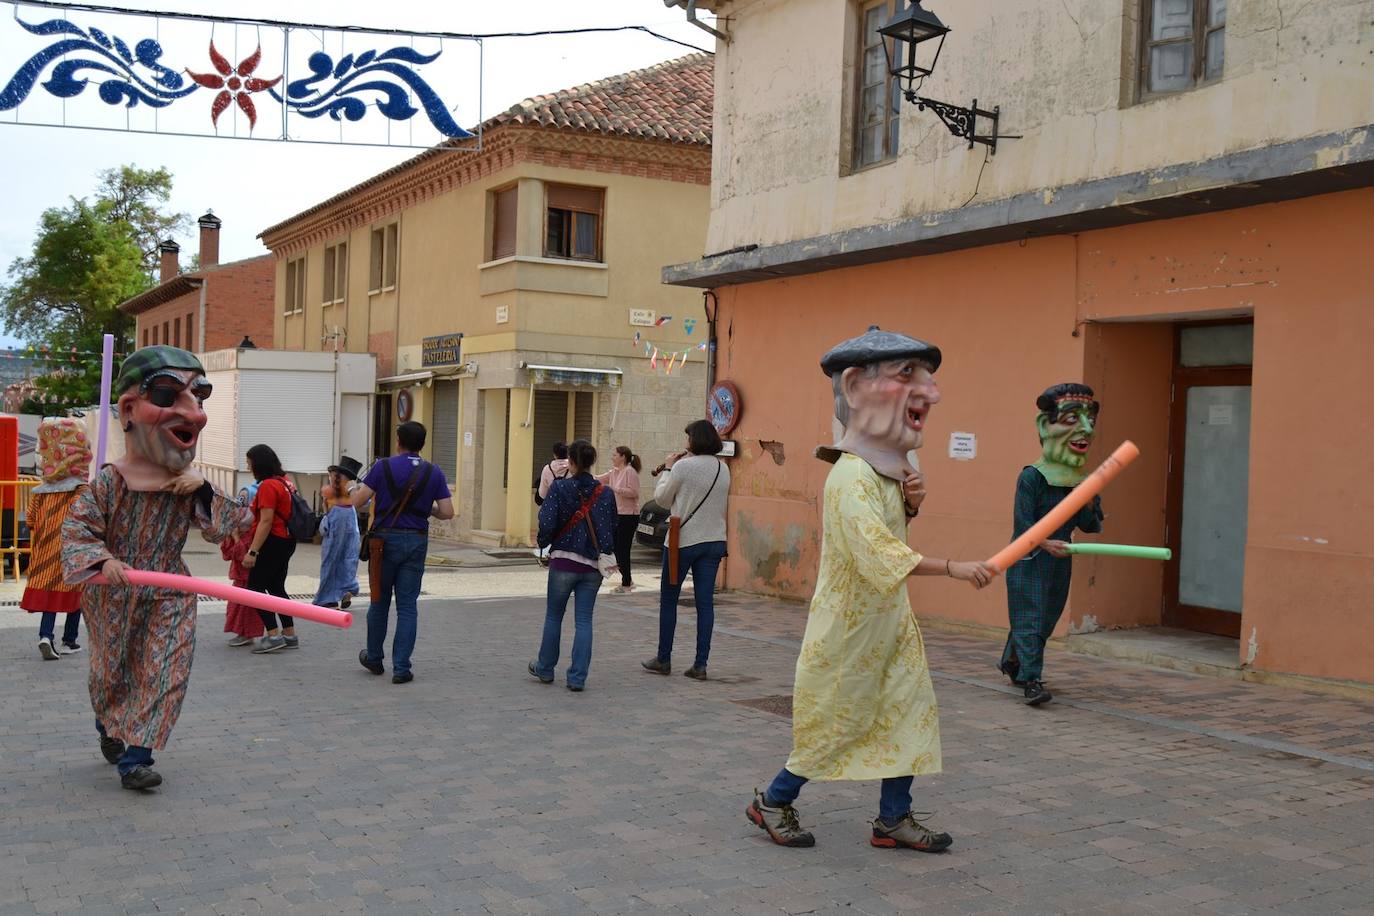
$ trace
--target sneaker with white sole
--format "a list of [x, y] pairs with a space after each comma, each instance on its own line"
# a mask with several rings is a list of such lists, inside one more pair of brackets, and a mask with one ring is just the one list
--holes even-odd
[[250, 646], [254, 644], [254, 638], [240, 635], [231, 640], [226, 644], [230, 647], [239, 647]]
[[284, 648], [289, 650], [298, 649], [299, 647], [299, 636], [283, 636], [284, 642], [285, 640]]
[[38, 649], [41, 655], [44, 660], [55, 660], [60, 657], [60, 653], [54, 645], [52, 639], [47, 637], [40, 638]]
[[282, 636], [269, 636], [265, 635], [260, 639], [255, 647], [251, 650], [253, 654], [263, 654], [274, 653], [286, 648], [286, 639]]
[[59, 652], [63, 655], [77, 654], [83, 651], [82, 646], [75, 642], [69, 642], [63, 639]]

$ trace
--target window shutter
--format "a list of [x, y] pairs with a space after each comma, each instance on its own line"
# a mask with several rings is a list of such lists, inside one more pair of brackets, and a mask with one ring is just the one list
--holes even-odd
[[493, 224], [491, 260], [513, 256], [516, 252], [516, 227], [518, 207], [518, 186], [514, 186], [493, 193]]
[[546, 185], [547, 208], [551, 208], [600, 213], [602, 209], [603, 189], [562, 185]]

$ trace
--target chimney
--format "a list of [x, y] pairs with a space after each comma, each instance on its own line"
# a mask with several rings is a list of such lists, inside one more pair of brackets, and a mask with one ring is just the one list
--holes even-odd
[[179, 254], [180, 246], [173, 240], [169, 238], [159, 244], [160, 264], [159, 282], [164, 283], [177, 276], [180, 272], [179, 263]]
[[219, 231], [222, 224], [221, 220], [214, 216], [213, 211], [208, 211], [197, 220], [200, 228], [200, 236], [199, 259], [201, 268], [213, 267], [218, 265], [219, 248]]

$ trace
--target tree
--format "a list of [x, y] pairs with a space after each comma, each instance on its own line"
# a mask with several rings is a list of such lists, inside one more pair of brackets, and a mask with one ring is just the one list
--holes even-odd
[[166, 169], [146, 170], [124, 166], [102, 172], [94, 200], [72, 198], [67, 207], [47, 209], [42, 215], [31, 255], [15, 259], [8, 271], [10, 283], [0, 288], [0, 316], [7, 331], [32, 343], [44, 342], [55, 357], [77, 350], [77, 361], [60, 360], [52, 368], [65, 370], [45, 376], [37, 382], [52, 406], [86, 406], [99, 402], [99, 355], [104, 333], [115, 334], [117, 349], [126, 349], [132, 341], [133, 318], [119, 311], [117, 305], [154, 285], [159, 241], [189, 224], [186, 215], [164, 212], [173, 181]]

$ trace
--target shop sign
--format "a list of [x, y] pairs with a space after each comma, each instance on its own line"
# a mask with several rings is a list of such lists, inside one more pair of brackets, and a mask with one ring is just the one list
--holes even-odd
[[461, 342], [464, 337], [462, 332], [423, 338], [421, 346], [421, 368], [455, 365], [461, 361]]

